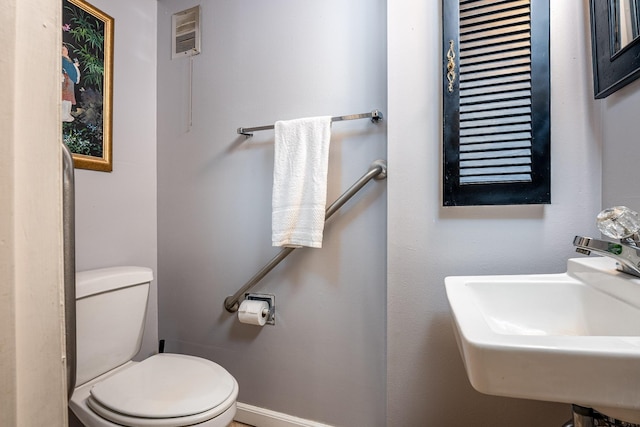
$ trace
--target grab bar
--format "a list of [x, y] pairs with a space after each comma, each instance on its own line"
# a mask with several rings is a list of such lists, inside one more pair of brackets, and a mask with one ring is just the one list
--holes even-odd
[[[387, 175], [387, 168], [386, 161], [382, 160], [376, 160], [371, 165], [367, 173], [365, 174], [328, 207], [325, 212], [325, 222], [362, 188], [372, 179], [381, 180], [385, 179]], [[292, 252], [296, 248], [288, 247], [283, 249], [234, 294], [226, 298], [224, 302], [224, 307], [228, 312], [232, 313], [237, 311], [239, 307], [239, 301], [243, 294], [255, 285]]]
[[63, 250], [64, 262], [64, 292], [65, 314], [66, 360], [68, 399], [72, 395], [75, 388], [76, 378], [76, 314], [75, 249], [75, 203], [74, 180], [74, 167], [72, 155], [66, 144], [62, 143], [63, 175], [63, 228], [64, 246]]
[[[372, 122], [377, 123], [378, 121], [383, 119], [383, 114], [378, 110], [374, 110], [369, 113], [365, 113], [348, 115], [332, 117], [331, 122], [340, 121], [353, 120], [366, 118], [370, 118]], [[254, 131], [260, 131], [265, 130], [274, 129], [275, 125], [264, 125], [266, 126], [261, 126], [246, 128], [240, 127], [237, 129], [237, 133], [248, 137], [252, 136]]]

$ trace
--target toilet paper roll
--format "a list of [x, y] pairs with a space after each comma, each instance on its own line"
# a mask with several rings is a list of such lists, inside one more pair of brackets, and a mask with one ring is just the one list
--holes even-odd
[[260, 326], [264, 326], [266, 323], [269, 309], [269, 305], [266, 301], [254, 300], [244, 300], [240, 305], [238, 312], [238, 320], [242, 323]]

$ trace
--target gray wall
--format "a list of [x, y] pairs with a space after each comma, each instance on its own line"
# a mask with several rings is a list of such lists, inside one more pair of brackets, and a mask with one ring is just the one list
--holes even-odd
[[640, 133], [640, 123], [638, 119], [638, 113], [640, 109], [640, 81], [637, 80], [601, 101], [602, 112], [604, 120], [602, 136], [603, 144], [603, 208], [619, 205], [625, 205], [640, 212], [640, 193], [634, 172], [637, 168], [640, 160], [640, 145], [637, 140]]
[[[91, 4], [114, 18], [113, 133], [113, 171], [109, 173], [76, 169], [76, 251], [77, 267], [79, 271], [90, 269], [122, 265], [137, 265], [151, 268], [156, 272], [157, 258], [156, 183], [156, 25], [157, 6], [155, 0], [137, 0], [133, 3], [126, 0], [92, 0]], [[151, 287], [143, 345], [139, 357], [146, 357], [157, 349], [157, 314], [156, 287], [154, 282]]]
[[[260, 132], [250, 139], [236, 135], [236, 128], [272, 124], [277, 120], [322, 115], [341, 115], [386, 109], [386, 2], [379, 0], [335, 0], [316, 2], [226, 0], [200, 1], [160, 0], [158, 18], [158, 226], [160, 338], [167, 339], [167, 350], [207, 357], [220, 363], [239, 380], [241, 402], [309, 419], [342, 426], [385, 426], [386, 181], [372, 182], [327, 224], [323, 249], [299, 249], [262, 281], [255, 291], [276, 294], [277, 325], [260, 328], [242, 324], [222, 308], [224, 297], [233, 293], [279, 251], [271, 246], [271, 194], [273, 163], [273, 131]], [[365, 172], [373, 160], [386, 157], [386, 122], [376, 126], [366, 119], [333, 124], [329, 166], [328, 200], [332, 201]], [[170, 30], [171, 14], [199, 3], [202, 7], [202, 53], [192, 59], [170, 60]]]
[[588, 29], [588, 2], [581, 0], [551, 1], [552, 167], [552, 205], [541, 206], [442, 208], [441, 203], [441, 38], [440, 1], [395, 0], [388, 2], [388, 84], [389, 95], [388, 149], [390, 177], [388, 181], [387, 384], [389, 426], [411, 426], [415, 425], [492, 427], [499, 426], [558, 426], [569, 418], [569, 406], [486, 396], [473, 390], [467, 380], [451, 329], [451, 318], [443, 284], [444, 277], [451, 275], [548, 272], [564, 272], [567, 258], [576, 256], [571, 243], [575, 234], [596, 232], [594, 219], [600, 208], [600, 155], [598, 111], [593, 102]]

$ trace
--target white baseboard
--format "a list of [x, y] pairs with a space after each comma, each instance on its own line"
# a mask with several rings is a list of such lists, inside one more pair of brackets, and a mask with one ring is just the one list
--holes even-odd
[[257, 427], [331, 427], [331, 426], [313, 421], [300, 418], [281, 413], [258, 407], [238, 402], [235, 420], [242, 423]]

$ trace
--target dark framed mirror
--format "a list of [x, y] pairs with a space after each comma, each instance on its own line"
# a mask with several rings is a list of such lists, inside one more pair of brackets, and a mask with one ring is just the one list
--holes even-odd
[[640, 76], [640, 0], [590, 0], [593, 72], [595, 99], [604, 98], [636, 79]]

